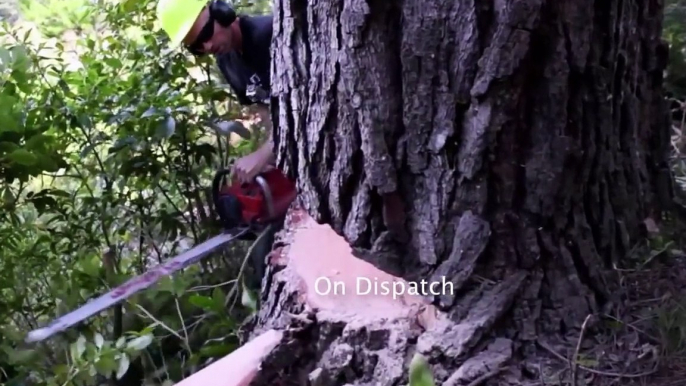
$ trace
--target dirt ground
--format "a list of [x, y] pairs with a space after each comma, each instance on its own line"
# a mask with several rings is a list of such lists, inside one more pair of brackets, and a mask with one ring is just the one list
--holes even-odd
[[[661, 386], [681, 386], [686, 384], [686, 228], [665, 223], [645, 244], [636, 246], [628, 260], [608, 273], [617, 277], [617, 284], [612, 293], [613, 299], [610, 305], [597, 315], [589, 316], [579, 335], [553, 347], [545, 342], [539, 342], [539, 347], [548, 354], [539, 364], [540, 380], [535, 385], [605, 385], [629, 386], [638, 385]], [[577, 357], [576, 364], [570, 360]]]

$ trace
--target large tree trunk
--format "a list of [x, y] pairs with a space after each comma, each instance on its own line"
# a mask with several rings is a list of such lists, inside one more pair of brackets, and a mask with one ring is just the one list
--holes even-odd
[[[538, 337], [577, 334], [580, 323], [608, 300], [612, 264], [620, 261], [643, 235], [643, 219], [659, 215], [661, 200], [666, 200], [668, 116], [662, 93], [662, 77], [667, 51], [661, 42], [662, 0], [586, 0], [564, 1], [522, 0], [404, 0], [275, 0], [273, 83], [276, 142], [280, 165], [297, 178], [301, 204], [316, 221], [329, 224], [360, 252], [359, 256], [388, 272], [411, 280], [449, 278], [460, 292], [435, 297], [434, 304], [451, 313], [455, 326], [473, 319], [473, 308], [489, 297], [491, 305], [479, 312], [479, 327], [458, 339], [461, 346], [451, 354], [467, 357], [481, 339], [503, 337], [515, 341], [518, 354], [526, 355]], [[443, 344], [455, 346], [457, 337]]]

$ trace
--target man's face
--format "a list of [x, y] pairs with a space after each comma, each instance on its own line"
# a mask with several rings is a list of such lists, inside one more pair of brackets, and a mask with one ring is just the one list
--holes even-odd
[[200, 14], [193, 25], [191, 29], [183, 41], [185, 45], [189, 47], [194, 54], [205, 54], [209, 53], [216, 54], [220, 54], [228, 52], [232, 49], [232, 32], [230, 27], [228, 28], [223, 27], [213, 20], [207, 7], [206, 6]]

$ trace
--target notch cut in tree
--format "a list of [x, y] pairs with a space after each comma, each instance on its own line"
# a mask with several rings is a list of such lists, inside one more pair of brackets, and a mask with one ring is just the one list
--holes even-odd
[[527, 0], [452, 1], [322, 0], [275, 0], [272, 115], [275, 119], [275, 144], [280, 166], [296, 177], [302, 206], [318, 222], [330, 224], [366, 260], [388, 272], [412, 281], [447, 276], [455, 285], [455, 294], [436, 296], [433, 303], [450, 314], [453, 324], [436, 333], [444, 338], [417, 342], [417, 349], [430, 354], [431, 362], [444, 367], [436, 376], [445, 382], [457, 363], [468, 363], [485, 347], [502, 346], [503, 340], [512, 340], [515, 356], [526, 357], [537, 339], [575, 335], [587, 314], [597, 312], [611, 297], [612, 269], [644, 235], [643, 219], [658, 218], [671, 199], [667, 156], [669, 134], [668, 112], [661, 85], [668, 51], [661, 39], [662, 2], [657, 0], [597, 0], [561, 1]]

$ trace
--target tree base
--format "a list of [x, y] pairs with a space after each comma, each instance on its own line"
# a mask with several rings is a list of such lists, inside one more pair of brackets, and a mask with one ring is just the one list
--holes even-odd
[[[242, 340], [248, 342], [237, 351], [184, 380], [179, 386], [198, 385], [214, 379], [229, 379], [223, 385], [310, 385], [317, 386], [352, 385], [407, 385], [410, 361], [418, 352], [427, 359], [437, 384], [456, 386], [497, 385], [610, 384], [619, 378], [625, 386], [655, 372], [655, 357], [636, 362], [635, 354], [656, 349], [630, 334], [612, 337], [622, 341], [617, 350], [609, 350], [595, 339], [594, 319], [587, 316], [579, 328], [562, 335], [557, 330], [545, 336], [540, 335], [542, 319], [523, 312], [532, 295], [540, 295], [542, 287], [533, 275], [522, 272], [509, 275], [499, 283], [485, 281], [459, 297], [455, 309], [446, 313], [430, 301], [441, 298], [409, 293], [361, 293], [357, 278], [370, 278], [379, 283], [410, 284], [356, 257], [346, 241], [326, 225], [318, 224], [301, 209], [293, 209], [287, 216], [284, 228], [277, 236], [264, 279], [261, 309], [242, 327]], [[585, 367], [583, 362], [573, 363], [568, 358], [590, 358], [582, 355], [592, 350], [602, 351], [602, 355], [623, 356], [620, 362], [632, 371], [610, 371], [601, 366]], [[463, 224], [475, 224], [475, 218], [466, 215]], [[322, 283], [327, 280], [335, 284], [330, 292]], [[469, 261], [468, 252], [461, 261]], [[471, 235], [464, 229], [462, 236]], [[470, 304], [466, 309], [460, 304]]]
[[[253, 381], [253, 385], [295, 384], [330, 385], [356, 384], [391, 385], [406, 384], [409, 362], [417, 351], [429, 359], [436, 380], [449, 385], [467, 385], [473, 382], [507, 374], [505, 367], [513, 357], [514, 343], [511, 339], [490, 335], [496, 324], [507, 312], [526, 281], [526, 273], [513, 274], [501, 283], [483, 286], [481, 296], [462, 317], [458, 311], [447, 313], [432, 305], [429, 297], [410, 293], [399, 294], [394, 298], [393, 294], [366, 293], [359, 283], [360, 278], [376, 279], [377, 283], [407, 283], [354, 256], [348, 244], [327, 225], [318, 224], [302, 210], [296, 209], [289, 213], [283, 232], [278, 235], [263, 284], [262, 307], [246, 329], [246, 337], [254, 337], [272, 329], [290, 331], [289, 336], [264, 360], [262, 369]], [[333, 283], [341, 283], [336, 293], [326, 293], [323, 276]]]

